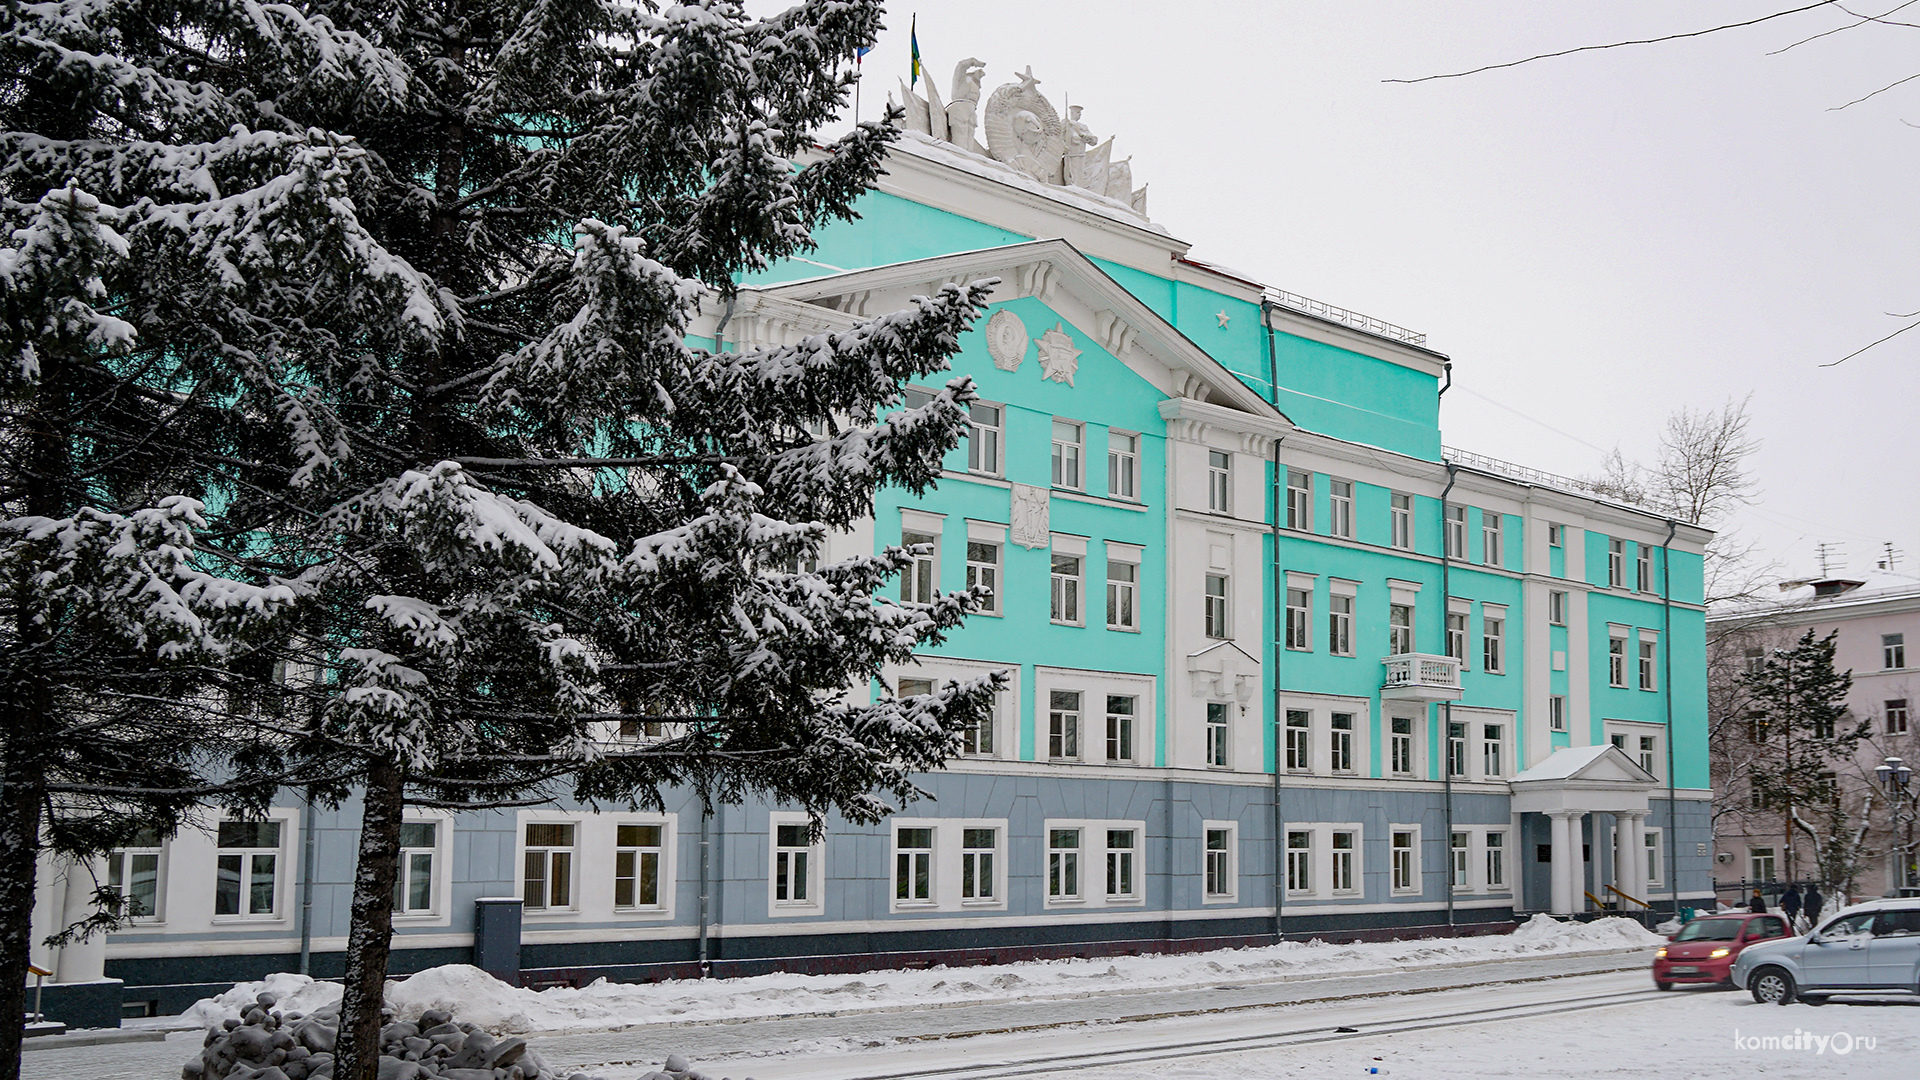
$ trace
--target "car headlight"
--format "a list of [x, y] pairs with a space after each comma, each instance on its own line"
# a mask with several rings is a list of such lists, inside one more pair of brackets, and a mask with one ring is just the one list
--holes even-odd
[[1656, 953], [1656, 958], [1665, 958], [1668, 952], [1667, 948], [1663, 946], [1658, 949]]
[[1724, 957], [1730, 954], [1732, 950], [1727, 947], [1721, 947], [1713, 950], [1710, 954], [1709, 959], [1716, 959]]

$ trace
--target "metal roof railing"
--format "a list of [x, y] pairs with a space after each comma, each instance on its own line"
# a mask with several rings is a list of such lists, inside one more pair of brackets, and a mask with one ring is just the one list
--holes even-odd
[[1425, 347], [1427, 335], [1382, 320], [1281, 289], [1266, 287], [1265, 294], [1270, 301], [1282, 307], [1354, 328], [1372, 334], [1416, 346]]

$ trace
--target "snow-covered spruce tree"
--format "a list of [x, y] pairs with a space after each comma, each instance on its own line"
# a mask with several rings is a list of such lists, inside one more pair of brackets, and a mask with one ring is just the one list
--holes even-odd
[[1747, 767], [1750, 787], [1760, 804], [1778, 814], [1787, 856], [1786, 874], [1790, 881], [1799, 875], [1796, 838], [1805, 834], [1816, 852], [1810, 866], [1830, 888], [1858, 874], [1846, 867], [1858, 842], [1845, 835], [1852, 827], [1838, 811], [1842, 794], [1837, 773], [1850, 762], [1871, 721], [1851, 716], [1845, 700], [1852, 685], [1851, 671], [1835, 671], [1835, 633], [1819, 639], [1810, 629], [1789, 649], [1773, 649], [1759, 667], [1741, 674], [1755, 750]]
[[[986, 679], [906, 701], [854, 704], [843, 693], [959, 622], [973, 596], [909, 606], [880, 598], [904, 554], [847, 560], [814, 573], [790, 572], [826, 533], [870, 513], [879, 486], [923, 489], [963, 432], [971, 385], [958, 379], [926, 406], [894, 412], [901, 383], [940, 371], [984, 302], [985, 286], [951, 287], [899, 314], [783, 349], [715, 354], [683, 344], [686, 322], [703, 295], [727, 297], [737, 275], [807, 248], [812, 227], [843, 215], [878, 172], [892, 126], [870, 123], [815, 155], [811, 134], [844, 103], [852, 54], [879, 31], [878, 2], [819, 0], [761, 21], [726, 0], [664, 8], [589, 0], [264, 4], [79, 0], [10, 8], [7, 47], [26, 70], [75, 101], [77, 135], [14, 124], [45, 140], [19, 139], [19, 175], [48, 188], [67, 176], [152, 229], [253, 228], [249, 244], [206, 243], [204, 280], [180, 274], [174, 302], [202, 309], [202, 322], [158, 320], [148, 339], [233, 373], [224, 391], [196, 404], [229, 413], [221, 457], [208, 471], [228, 534], [252, 571], [293, 580], [308, 595], [299, 629], [279, 644], [296, 707], [258, 718], [324, 795], [364, 795], [337, 1077], [373, 1077], [399, 828], [406, 805], [492, 806], [555, 795], [652, 803], [663, 785], [691, 784], [714, 799], [754, 793], [866, 820], [913, 792], [909, 773], [939, 764], [988, 703]], [[662, 738], [611, 749], [601, 736], [624, 719], [662, 725]]]

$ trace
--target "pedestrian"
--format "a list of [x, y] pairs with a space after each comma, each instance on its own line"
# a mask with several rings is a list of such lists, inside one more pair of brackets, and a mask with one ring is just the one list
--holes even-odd
[[1825, 899], [1814, 884], [1810, 882], [1803, 897], [1803, 910], [1808, 921], [1809, 925], [1817, 925]]
[[1791, 926], [1795, 922], [1802, 906], [1802, 899], [1796, 884], [1791, 883], [1779, 900], [1779, 907]]
[[1763, 894], [1759, 888], [1755, 888], [1749, 902], [1750, 912], [1758, 914], [1766, 913], [1767, 907]]

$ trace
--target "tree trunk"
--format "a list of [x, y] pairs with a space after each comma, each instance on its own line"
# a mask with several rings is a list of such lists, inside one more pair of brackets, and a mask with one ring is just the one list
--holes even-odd
[[404, 777], [398, 765], [383, 759], [372, 762], [365, 787], [360, 843], [351, 907], [351, 927], [347, 947], [343, 997], [334, 1073], [335, 1080], [377, 1080], [384, 986], [391, 947], [393, 893], [397, 873], [399, 836], [404, 810]]
[[35, 733], [37, 718], [28, 714], [7, 737], [3, 779], [4, 792], [0, 794], [0, 1080], [18, 1080], [21, 1070], [23, 1023], [32, 941], [32, 917], [36, 899], [37, 861], [40, 849], [40, 806], [46, 790]]

